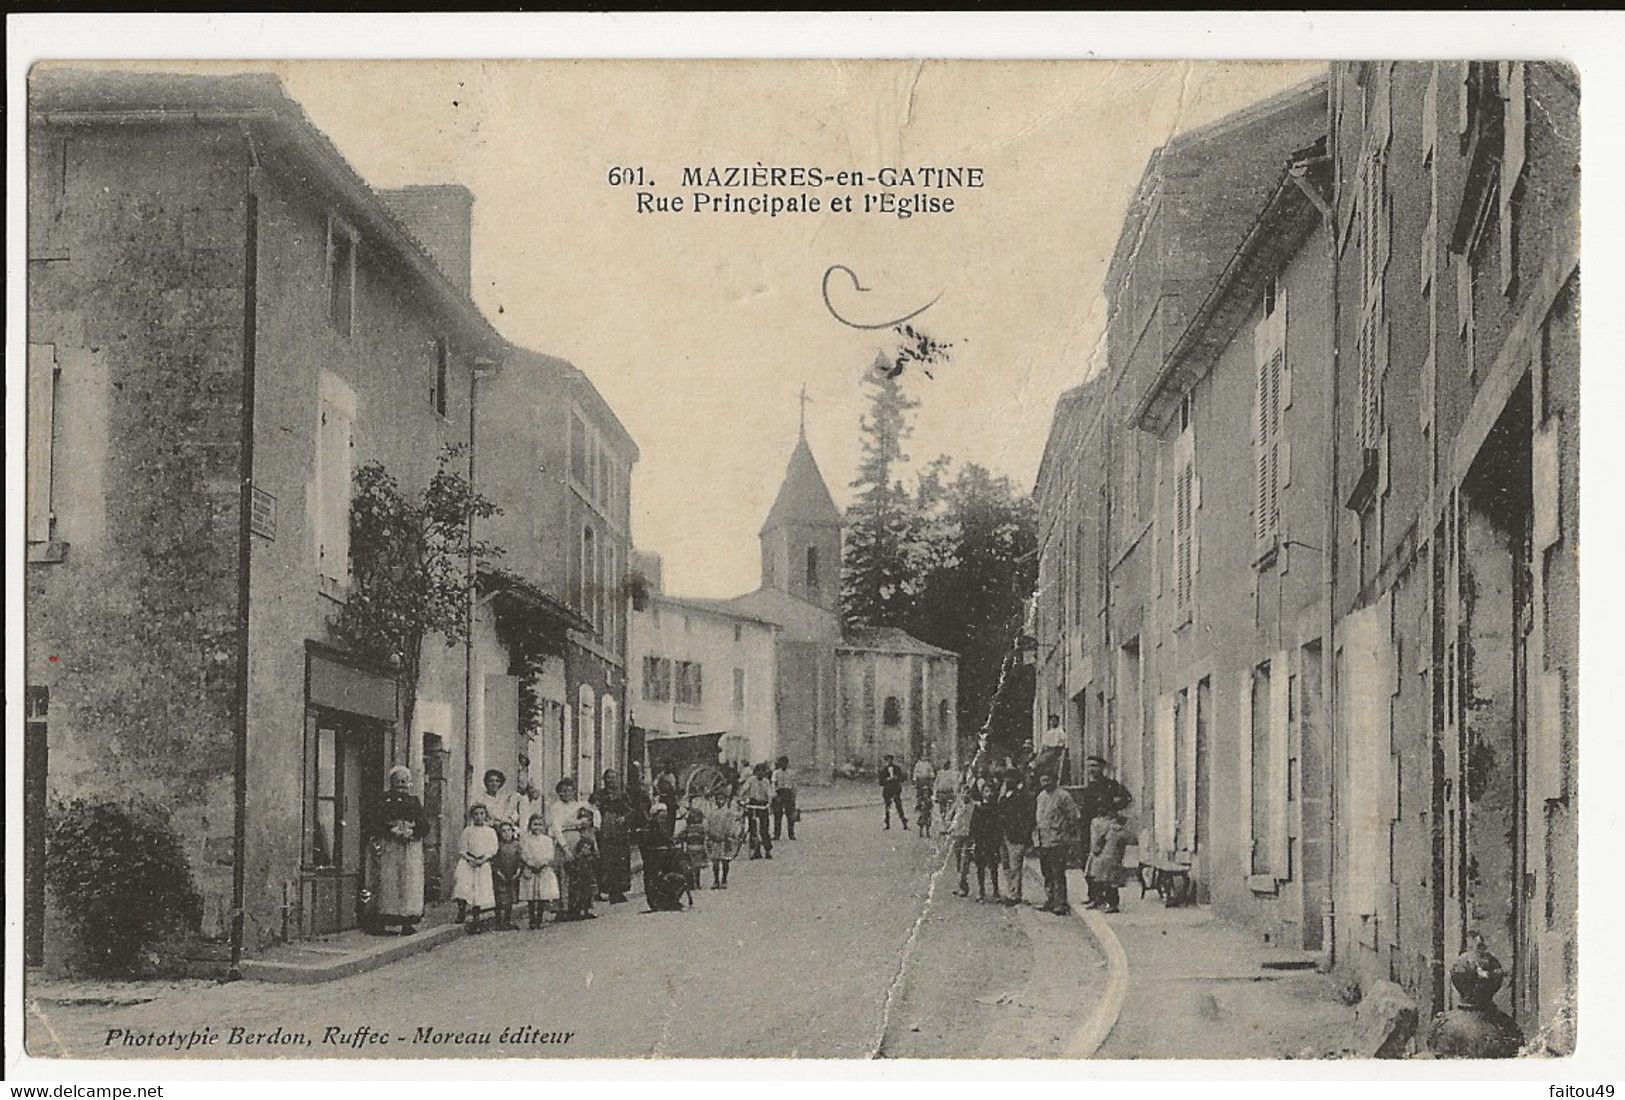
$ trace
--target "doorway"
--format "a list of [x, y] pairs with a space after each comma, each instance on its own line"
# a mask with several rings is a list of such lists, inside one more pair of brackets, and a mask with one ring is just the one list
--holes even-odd
[[[1478, 930], [1509, 971], [1508, 1008], [1525, 1025], [1536, 1017], [1538, 975], [1534, 972], [1533, 879], [1528, 849], [1527, 796], [1527, 648], [1533, 621], [1531, 576], [1532, 510], [1530, 384], [1526, 376], [1489, 433], [1460, 489], [1459, 503], [1458, 597], [1460, 642], [1458, 660], [1460, 718], [1456, 743], [1446, 747], [1462, 778], [1458, 844], [1470, 872], [1462, 877], [1465, 928], [1455, 929], [1457, 940], [1469, 929]], [[1461, 950], [1460, 942], [1447, 945], [1447, 954]]]
[[383, 790], [389, 724], [315, 706], [307, 714], [303, 891], [309, 932], [319, 935], [349, 930], [360, 923], [366, 866], [366, 838], [373, 827]]

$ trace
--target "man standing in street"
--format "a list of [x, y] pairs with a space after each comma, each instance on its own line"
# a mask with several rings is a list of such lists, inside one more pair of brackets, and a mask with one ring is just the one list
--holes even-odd
[[788, 840], [795, 841], [796, 807], [796, 795], [794, 775], [790, 769], [788, 756], [781, 755], [777, 758], [772, 774], [772, 781], [774, 789], [772, 809], [773, 839], [778, 841], [786, 828]]
[[909, 828], [901, 797], [906, 777], [903, 769], [895, 763], [894, 755], [886, 754], [883, 759], [883, 764], [879, 771], [878, 780], [882, 791], [885, 811], [885, 829], [891, 829], [891, 808], [895, 805], [904, 831]]
[[[1086, 770], [1085, 783], [1080, 793], [1079, 805], [1082, 832], [1085, 837], [1092, 837], [1094, 823], [1097, 819], [1110, 817], [1119, 812], [1127, 810], [1133, 801], [1132, 795], [1122, 784], [1105, 774], [1106, 760], [1099, 756], [1089, 756], [1085, 763]], [[1092, 907], [1100, 904], [1101, 899], [1097, 890], [1091, 887], [1088, 903]]]
[[1012, 769], [1004, 775], [1004, 784], [997, 805], [1003, 837], [1003, 862], [1007, 880], [1007, 894], [1003, 903], [1012, 906], [1021, 904], [1023, 897], [1023, 880], [1025, 860], [1036, 826], [1036, 798], [1018, 770]]
[[1044, 772], [1039, 775], [1040, 790], [1035, 803], [1034, 844], [1038, 851], [1046, 892], [1046, 901], [1040, 910], [1064, 916], [1069, 910], [1066, 879], [1067, 854], [1078, 837], [1079, 810], [1069, 793], [1058, 786], [1057, 778], [1053, 772]]

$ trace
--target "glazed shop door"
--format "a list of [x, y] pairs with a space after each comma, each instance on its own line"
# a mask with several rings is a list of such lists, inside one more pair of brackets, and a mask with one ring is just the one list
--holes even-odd
[[347, 930], [358, 926], [366, 849], [365, 840], [382, 793], [384, 765], [385, 727], [380, 723], [337, 712], [313, 711], [307, 720], [307, 760], [304, 895], [309, 931], [316, 935]]

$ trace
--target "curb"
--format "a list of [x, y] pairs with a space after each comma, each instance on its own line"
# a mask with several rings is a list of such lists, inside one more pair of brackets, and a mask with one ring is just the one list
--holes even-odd
[[[1081, 1059], [1094, 1057], [1115, 1028], [1126, 1000], [1129, 970], [1126, 952], [1105, 918], [1095, 911], [1084, 909], [1069, 900], [1069, 907], [1084, 923], [1104, 955], [1107, 965], [1106, 988], [1089, 1016], [1063, 1049], [1063, 1057]], [[1035, 860], [1029, 859], [1024, 866], [1025, 890], [1038, 897], [1045, 891], [1042, 877], [1035, 868]], [[1087, 887], [1081, 871], [1073, 869], [1067, 872], [1069, 899], [1081, 893], [1086, 896]]]
[[[1094, 1010], [1068, 1045], [1066, 1052], [1069, 1057], [1084, 1058], [1093, 1057], [1105, 1043], [1119, 1020], [1127, 995], [1129, 971], [1126, 951], [1104, 917], [1096, 911], [1082, 908], [1075, 902], [1070, 902], [1071, 910], [1083, 920], [1105, 956], [1108, 970], [1106, 990]], [[1087, 889], [1082, 872], [1068, 870], [1069, 897], [1077, 894], [1074, 885]]]

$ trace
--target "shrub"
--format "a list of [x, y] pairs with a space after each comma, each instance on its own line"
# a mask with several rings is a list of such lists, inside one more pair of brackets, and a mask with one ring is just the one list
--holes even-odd
[[127, 976], [142, 969], [161, 940], [198, 931], [203, 905], [180, 841], [165, 811], [148, 803], [76, 800], [52, 807], [47, 821], [45, 880], [69, 928], [87, 971], [98, 975]]

